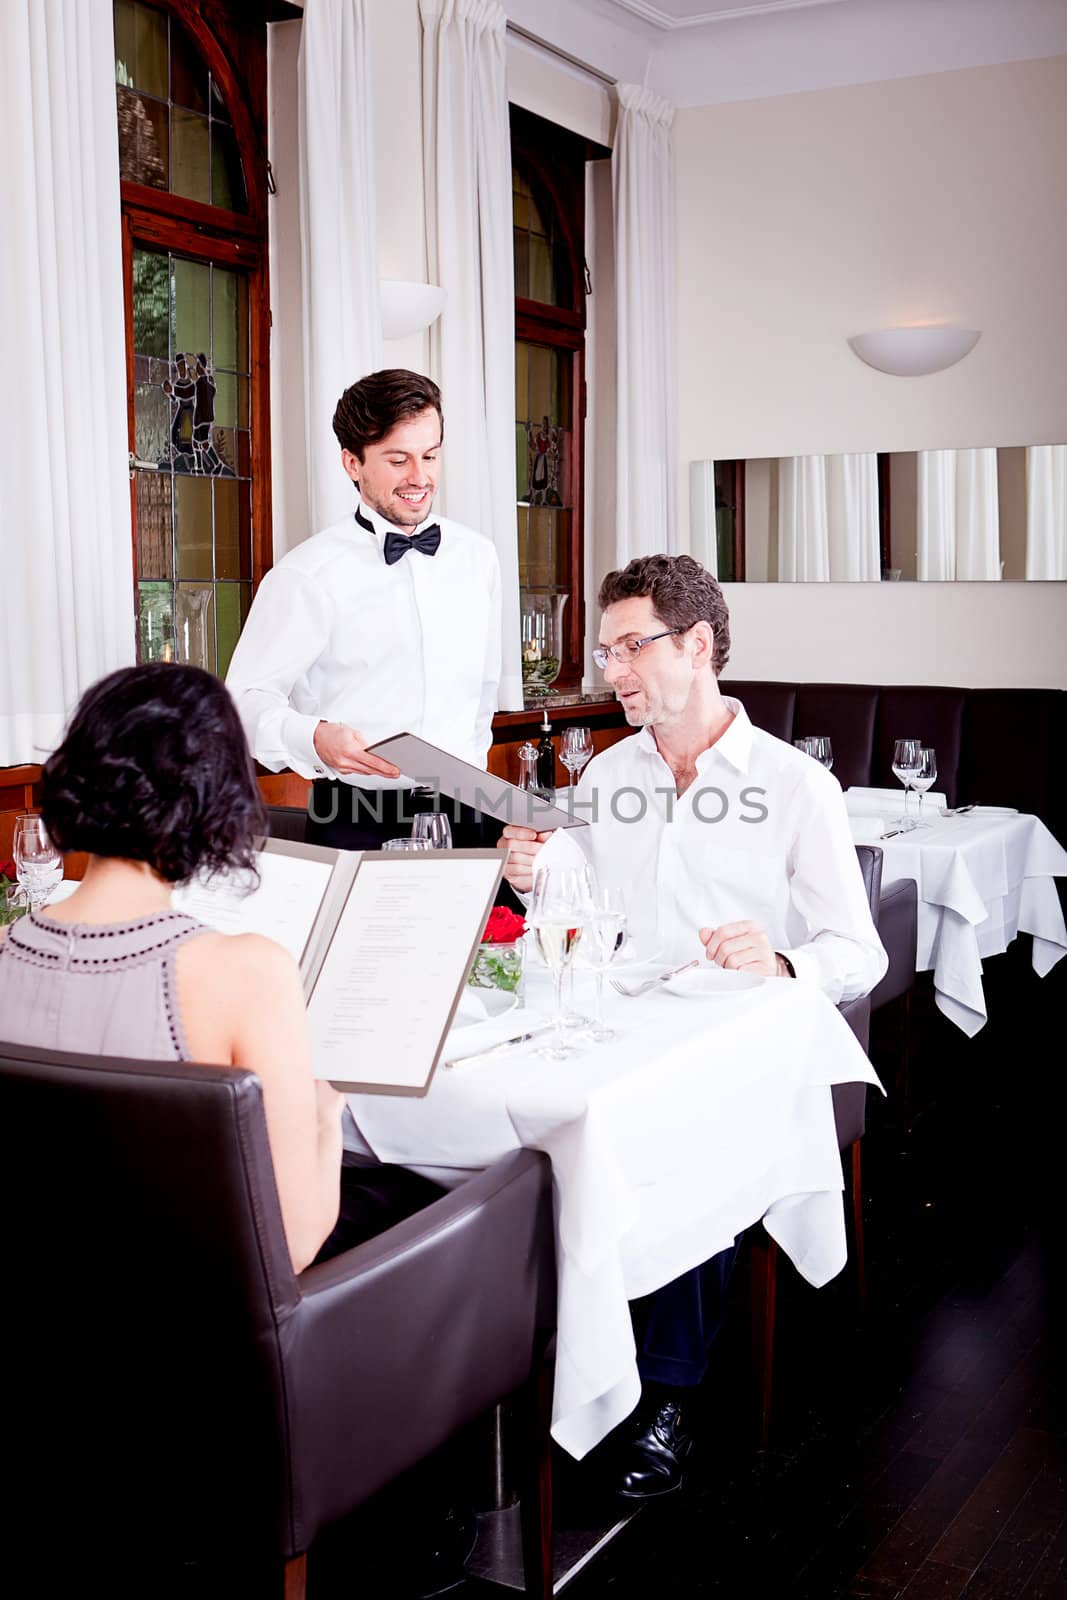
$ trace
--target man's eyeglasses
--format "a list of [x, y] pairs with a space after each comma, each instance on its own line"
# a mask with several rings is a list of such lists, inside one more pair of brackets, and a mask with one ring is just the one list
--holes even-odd
[[687, 627], [674, 627], [657, 634], [633, 640], [625, 640], [613, 645], [595, 647], [592, 651], [593, 660], [600, 669], [606, 669], [609, 658], [625, 664], [635, 659], [640, 653], [643, 647], [661, 638], [690, 631]]

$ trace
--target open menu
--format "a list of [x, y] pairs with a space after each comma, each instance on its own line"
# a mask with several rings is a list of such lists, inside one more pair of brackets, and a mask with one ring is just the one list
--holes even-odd
[[305, 987], [314, 1074], [348, 1092], [425, 1093], [441, 1053], [502, 874], [505, 856], [499, 850], [450, 850], [403, 853], [349, 852], [270, 838], [256, 851], [261, 884], [250, 892], [244, 880], [223, 877], [175, 891], [174, 905], [222, 932], [259, 932], [283, 944], [298, 962]]

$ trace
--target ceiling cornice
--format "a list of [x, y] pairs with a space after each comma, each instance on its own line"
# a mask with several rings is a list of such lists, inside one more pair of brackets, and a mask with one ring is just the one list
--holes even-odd
[[758, 0], [754, 3], [735, 6], [728, 9], [702, 13], [682, 18], [672, 16], [648, 0], [612, 0], [612, 3], [660, 29], [669, 32], [703, 26], [715, 23], [821, 5], [841, 3], [841, 0]]

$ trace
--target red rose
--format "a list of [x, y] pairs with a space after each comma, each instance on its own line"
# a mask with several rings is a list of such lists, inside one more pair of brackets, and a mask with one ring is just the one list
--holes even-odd
[[17, 879], [17, 870], [14, 861], [10, 859], [0, 865], [0, 878], [6, 879], [10, 882], [15, 882]]
[[524, 934], [526, 925], [523, 917], [503, 906], [495, 906], [489, 916], [482, 937], [482, 942], [500, 944], [513, 942]]

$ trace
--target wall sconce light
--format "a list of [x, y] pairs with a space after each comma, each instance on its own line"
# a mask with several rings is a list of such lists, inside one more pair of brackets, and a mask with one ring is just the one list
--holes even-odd
[[871, 331], [849, 338], [847, 342], [855, 354], [869, 366], [886, 373], [901, 376], [919, 376], [941, 371], [957, 363], [973, 349], [980, 336], [980, 330], [943, 326], [917, 326], [892, 328]]
[[397, 339], [426, 328], [440, 315], [446, 300], [445, 290], [438, 286], [424, 283], [390, 280], [381, 280], [380, 285], [380, 300], [383, 337], [388, 340]]

